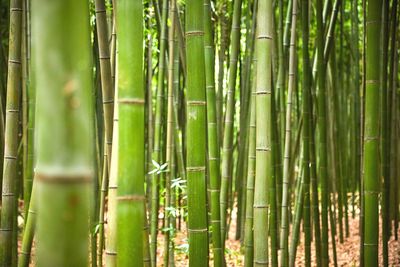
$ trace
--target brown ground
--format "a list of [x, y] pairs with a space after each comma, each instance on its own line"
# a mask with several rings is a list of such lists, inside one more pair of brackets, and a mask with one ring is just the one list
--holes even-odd
[[[354, 219], [349, 216], [349, 237], [345, 238], [343, 243], [340, 243], [338, 239], [338, 234], [336, 237], [337, 261], [338, 266], [341, 267], [347, 266], [349, 267], [358, 266], [359, 258], [359, 218], [357, 213]], [[243, 266], [244, 259], [240, 241], [234, 239], [236, 226], [235, 224], [236, 214], [233, 214], [233, 218], [229, 233], [229, 237], [226, 243], [226, 248], [225, 255], [227, 266], [231, 267], [236, 266]], [[187, 244], [187, 238], [184, 224], [182, 231], [177, 233], [174, 240], [176, 249], [175, 254], [175, 267], [184, 267], [188, 266], [188, 256], [186, 251], [185, 253], [184, 245]], [[400, 266], [400, 243], [392, 238], [389, 242], [389, 266]], [[296, 261], [296, 266], [304, 266], [304, 249], [303, 236], [302, 234], [299, 246], [297, 250]], [[163, 246], [164, 236], [159, 233], [158, 240], [158, 266], [163, 266], [163, 257], [164, 251]], [[330, 266], [334, 266], [331, 237], [330, 235], [329, 243], [330, 251]], [[314, 243], [312, 243], [312, 266], [315, 266], [315, 256]], [[380, 265], [382, 265], [382, 250], [380, 246]], [[212, 266], [212, 255], [210, 255], [210, 266]]]
[[[342, 244], [339, 241], [339, 235], [336, 236], [337, 266], [342, 267], [348, 267], [359, 266], [359, 218], [357, 213], [354, 219], [349, 216], [349, 237], [345, 237]], [[234, 240], [235, 232], [235, 218], [233, 219], [229, 234], [229, 238], [226, 242], [226, 249], [225, 254], [227, 265], [231, 267], [236, 266], [243, 266], [244, 258], [241, 249], [240, 241]], [[392, 238], [389, 242], [389, 266], [400, 266], [400, 243]], [[188, 255], [181, 250], [177, 250], [175, 256], [176, 267], [184, 267], [188, 266]], [[296, 266], [304, 266], [304, 251], [303, 234], [297, 251], [296, 260]], [[178, 246], [187, 243], [186, 231], [184, 229], [183, 232], [178, 233], [175, 239], [176, 246]], [[162, 262], [163, 256], [163, 238], [160, 234], [159, 239], [158, 266], [163, 266]], [[330, 266], [334, 266], [334, 262], [332, 248], [331, 235], [329, 240]], [[312, 266], [316, 265], [315, 252], [314, 248], [315, 244], [312, 242]], [[382, 250], [380, 246], [380, 265], [382, 265]]]

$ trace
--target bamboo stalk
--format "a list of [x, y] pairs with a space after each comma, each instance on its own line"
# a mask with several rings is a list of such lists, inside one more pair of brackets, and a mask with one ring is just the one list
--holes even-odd
[[[35, 178], [38, 182], [38, 200], [37, 233], [36, 266], [88, 266], [88, 244], [90, 204], [90, 199], [92, 195], [92, 180], [94, 172], [94, 144], [93, 123], [92, 75], [89, 21], [89, 1], [53, 1], [49, 4], [42, 1], [32, 1], [33, 62], [35, 71], [35, 86], [37, 90], [37, 99], [44, 104], [38, 105], [36, 111], [37, 129], [37, 161], [35, 171]], [[50, 258], [48, 251], [53, 251]], [[64, 29], [61, 33], [60, 26]]]
[[224, 260], [223, 257], [224, 253], [222, 249], [220, 208], [219, 204], [220, 194], [220, 160], [219, 156], [220, 152], [219, 146], [217, 122], [216, 103], [215, 78], [215, 71], [214, 67], [215, 63], [214, 52], [214, 46], [212, 33], [211, 6], [210, 0], [204, 0], [204, 7], [205, 31], [205, 46], [206, 84], [207, 92], [206, 96], [207, 100], [207, 111], [208, 151], [208, 162], [211, 199], [211, 218], [212, 238], [214, 261], [214, 267], [222, 266]]
[[118, 2], [116, 17], [117, 27], [118, 65], [117, 63], [118, 73], [117, 77], [118, 91], [119, 114], [118, 163], [117, 215], [117, 266], [124, 266], [131, 265], [138, 266], [143, 265], [144, 252], [143, 231], [143, 225], [145, 221], [145, 199], [144, 188], [145, 166], [144, 134], [144, 92], [143, 59], [143, 4], [141, 0], [134, 1], [128, 0]]
[[208, 231], [207, 227], [206, 188], [206, 99], [206, 84], [205, 67], [204, 44], [204, 1], [192, 0], [186, 2], [186, 43], [187, 65], [186, 97], [187, 119], [186, 145], [187, 153], [186, 163], [187, 181], [188, 221], [189, 251], [189, 266], [194, 267], [198, 267], [208, 266]]
[[379, 77], [379, 63], [380, 57], [379, 53], [381, 20], [382, 10], [382, 0], [371, 0], [367, 2], [366, 27], [366, 83], [365, 106], [364, 142], [363, 146], [364, 152], [364, 161], [363, 165], [364, 179], [364, 199], [365, 203], [364, 216], [364, 242], [363, 246], [364, 250], [364, 262], [365, 266], [378, 266], [378, 232], [379, 226], [378, 222], [379, 214], [378, 202], [379, 194], [379, 170], [378, 166], [379, 144], [379, 90], [380, 86]]
[[263, 266], [268, 265], [268, 214], [269, 210], [268, 199], [268, 182], [272, 177], [271, 133], [271, 101], [273, 101], [271, 96], [272, 86], [272, 41], [272, 24], [273, 14], [272, 1], [268, 0], [259, 0], [258, 4], [257, 19], [256, 49], [257, 53], [256, 104], [256, 164], [255, 187], [254, 210], [254, 266]]
[[12, 255], [17, 255], [16, 251], [17, 247], [13, 246], [16, 237], [17, 203], [17, 166], [18, 144], [18, 125], [20, 109], [20, 105], [19, 101], [21, 84], [21, 53], [22, 19], [22, 0], [12, 0], [10, 3], [10, 16], [9, 29], [10, 33], [9, 40], [8, 66], [7, 79], [6, 106], [6, 111], [4, 149], [4, 156], [2, 190], [2, 204], [0, 228], [0, 265], [6, 267], [12, 266]]

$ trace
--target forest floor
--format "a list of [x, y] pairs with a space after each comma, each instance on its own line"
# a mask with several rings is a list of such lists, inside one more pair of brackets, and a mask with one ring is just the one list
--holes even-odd
[[[349, 214], [349, 236], [343, 238], [343, 243], [339, 243], [339, 235], [336, 235], [335, 239], [336, 243], [337, 266], [342, 267], [348, 267], [359, 266], [359, 248], [360, 244], [359, 231], [359, 215], [357, 210], [355, 218], [352, 218], [351, 214]], [[236, 215], [234, 212], [229, 233], [229, 237], [226, 243], [225, 257], [228, 267], [238, 267], [243, 266], [244, 262], [243, 250], [242, 250], [240, 241], [235, 239], [236, 223]], [[175, 267], [184, 267], [188, 266], [187, 242], [186, 230], [182, 229], [175, 237]], [[392, 237], [389, 242], [389, 266], [400, 266], [400, 241], [397, 241]], [[296, 266], [304, 266], [304, 235], [301, 233], [301, 239], [297, 249], [296, 262]], [[163, 266], [163, 236], [159, 234], [158, 266]], [[335, 266], [333, 254], [333, 249], [330, 234], [329, 239], [329, 256], [330, 262], [329, 266]], [[316, 266], [315, 248], [315, 244], [312, 242], [312, 266]], [[380, 245], [379, 249], [380, 255], [380, 265], [382, 265], [382, 249]], [[212, 266], [212, 256], [210, 253], [210, 266]], [[345, 227], [343, 226], [343, 230], [345, 233]]]
[[[344, 238], [342, 243], [339, 242], [339, 235], [336, 235], [335, 239], [336, 243], [337, 266], [342, 267], [348, 266], [349, 267], [358, 266], [359, 258], [359, 244], [360, 240], [359, 235], [359, 212], [357, 211], [354, 219], [349, 213], [349, 236]], [[228, 239], [226, 242], [225, 257], [228, 267], [238, 267], [243, 266], [244, 262], [243, 251], [239, 240], [235, 240], [236, 222], [236, 209], [234, 209]], [[175, 267], [188, 267], [188, 245], [187, 234], [184, 222], [181, 231], [177, 232], [174, 239], [175, 249]], [[389, 266], [400, 266], [400, 241], [397, 241], [392, 237], [389, 242]], [[296, 266], [304, 266], [304, 236], [302, 233], [299, 245], [297, 249], [296, 262]], [[158, 237], [157, 266], [163, 266], [164, 244], [164, 236], [160, 233]], [[330, 262], [329, 266], [334, 266], [333, 249], [330, 234], [329, 239], [329, 255]], [[314, 243], [312, 243], [312, 266], [316, 266]], [[379, 251], [380, 253], [380, 265], [382, 265], [382, 248], [380, 243]], [[210, 253], [210, 266], [212, 266], [212, 253]], [[19, 251], [21, 248], [21, 240], [19, 240]], [[35, 246], [31, 254], [35, 255]], [[32, 267], [35, 265], [31, 262]], [[400, 229], [398, 233], [400, 236]], [[19, 223], [23, 223], [21, 220]]]

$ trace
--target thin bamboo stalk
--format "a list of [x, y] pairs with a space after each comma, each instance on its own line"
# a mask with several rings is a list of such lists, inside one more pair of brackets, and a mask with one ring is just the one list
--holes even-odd
[[231, 33], [230, 37], [231, 41], [228, 81], [227, 95], [223, 137], [222, 150], [222, 165], [221, 184], [220, 205], [222, 246], [224, 249], [225, 240], [227, 233], [228, 210], [229, 206], [228, 204], [229, 194], [229, 184], [232, 183], [233, 149], [234, 125], [235, 103], [235, 97], [237, 74], [237, 70], [240, 48], [240, 24], [242, 0], [234, 0], [233, 15]]
[[16, 253], [17, 247], [13, 246], [16, 231], [17, 209], [17, 166], [18, 144], [18, 124], [20, 108], [19, 100], [21, 84], [21, 53], [22, 19], [22, 0], [10, 0], [9, 44], [7, 81], [6, 114], [4, 138], [4, 156], [2, 190], [2, 204], [0, 228], [0, 265], [5, 267], [12, 266], [12, 255]]
[[208, 153], [208, 162], [211, 198], [211, 219], [212, 237], [214, 261], [214, 267], [222, 266], [224, 260], [223, 257], [224, 253], [222, 249], [220, 208], [219, 204], [220, 194], [220, 160], [219, 156], [220, 152], [219, 146], [217, 122], [216, 103], [215, 78], [215, 71], [214, 67], [215, 63], [214, 52], [214, 45], [212, 33], [211, 6], [210, 0], [204, 0], [204, 7], [205, 29], [205, 59], [206, 69], [207, 107]]

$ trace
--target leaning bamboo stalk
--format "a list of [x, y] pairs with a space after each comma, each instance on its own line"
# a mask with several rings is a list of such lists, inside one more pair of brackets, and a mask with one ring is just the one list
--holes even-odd
[[100, 266], [102, 266], [103, 258], [102, 252], [104, 244], [104, 223], [105, 201], [109, 180], [112, 146], [113, 127], [114, 95], [114, 89], [112, 76], [110, 52], [110, 47], [108, 41], [108, 33], [107, 16], [105, 2], [104, 0], [95, 0], [95, 6], [97, 34], [101, 84], [102, 93], [104, 136], [105, 137], [104, 144], [104, 153], [103, 170], [101, 182], [101, 186], [99, 214], [99, 239], [98, 237], [99, 245], [98, 262]]
[[32, 187], [32, 192], [28, 211], [25, 224], [21, 247], [21, 251], [19, 255], [18, 262], [18, 267], [28, 267], [30, 263], [32, 246], [36, 224], [36, 216], [37, 210], [36, 206], [37, 198], [36, 188], [37, 186], [35, 181]]
[[[108, 204], [107, 221], [105, 251], [105, 267], [113, 267], [117, 266], [116, 263], [117, 254], [116, 239], [116, 207], [117, 203], [116, 199], [117, 195], [117, 189], [118, 167], [118, 130], [119, 126], [118, 121], [119, 121], [118, 106], [118, 102], [114, 104], [113, 135], [113, 139], [112, 154], [110, 170], [108, 188]], [[116, 88], [115, 93], [115, 99], [118, 99], [118, 88]]]
[[292, 99], [293, 91], [295, 88], [295, 70], [296, 48], [296, 33], [297, 11], [297, 1], [293, 1], [292, 12], [291, 32], [289, 54], [289, 74], [288, 89], [287, 100], [286, 115], [284, 159], [283, 174], [282, 202], [280, 236], [280, 264], [284, 267], [288, 266], [288, 229], [289, 225], [288, 220], [288, 213], [289, 209], [288, 205], [289, 193], [289, 174], [290, 158], [291, 144], [292, 106]]
[[108, 41], [107, 22], [107, 17], [105, 4], [105, 0], [95, 0], [95, 7], [98, 45], [101, 77], [102, 98], [103, 104], [103, 112], [105, 139], [106, 144], [105, 149], [107, 157], [106, 158], [108, 162], [108, 167], [109, 169], [111, 158], [112, 137], [114, 94], [114, 88], [112, 83], [111, 68], [110, 53], [110, 49]]

